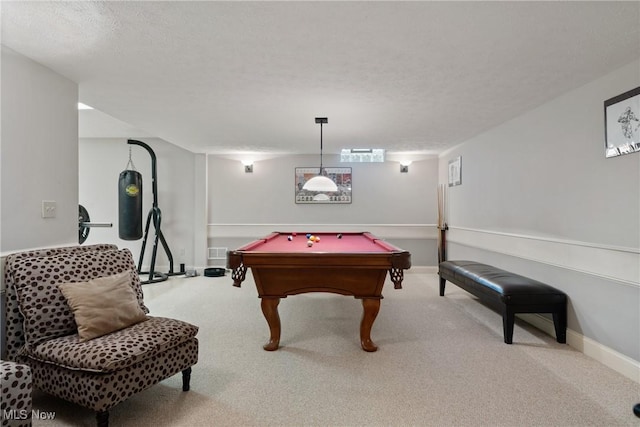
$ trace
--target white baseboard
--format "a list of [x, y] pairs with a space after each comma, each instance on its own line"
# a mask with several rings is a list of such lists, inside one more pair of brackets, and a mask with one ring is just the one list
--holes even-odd
[[[592, 358], [636, 382], [640, 384], [640, 363], [575, 331], [567, 328], [567, 344], [573, 348]], [[538, 314], [519, 314], [516, 316], [547, 333], [555, 338], [555, 331], [553, 321], [550, 319]]]
[[416, 274], [422, 273], [437, 274], [438, 272], [438, 267], [436, 266], [412, 266], [409, 270], [405, 270], [405, 274], [418, 273]]

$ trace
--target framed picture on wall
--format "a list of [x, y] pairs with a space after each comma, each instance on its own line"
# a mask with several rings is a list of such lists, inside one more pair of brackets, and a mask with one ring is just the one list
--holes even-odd
[[454, 186], [461, 185], [461, 157], [459, 156], [454, 159], [449, 161], [448, 166], [448, 183], [449, 187]]
[[639, 87], [604, 101], [605, 131], [605, 156], [609, 158], [640, 151], [640, 87]]
[[334, 181], [338, 187], [338, 191], [334, 192], [322, 192], [308, 191], [303, 189], [305, 182], [310, 179], [319, 174], [320, 168], [316, 167], [300, 167], [295, 169], [295, 204], [350, 204], [352, 200], [352, 172], [350, 167], [341, 167], [337, 168], [327, 167], [323, 167], [324, 175]]

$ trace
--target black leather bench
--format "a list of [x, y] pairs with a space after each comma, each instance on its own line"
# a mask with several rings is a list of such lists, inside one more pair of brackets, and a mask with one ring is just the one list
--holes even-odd
[[544, 283], [497, 268], [492, 266], [471, 261], [445, 261], [439, 264], [440, 288], [440, 296], [444, 296], [445, 284], [447, 280], [479, 298], [483, 302], [500, 312], [503, 318], [504, 342], [508, 344], [512, 343], [515, 313], [552, 313], [556, 335], [557, 342], [566, 344], [567, 310], [566, 312], [567, 298], [565, 293]]

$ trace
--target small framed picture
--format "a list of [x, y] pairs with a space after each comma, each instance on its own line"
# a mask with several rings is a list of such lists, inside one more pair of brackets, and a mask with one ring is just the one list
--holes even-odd
[[461, 185], [461, 156], [454, 159], [449, 161], [448, 166], [448, 183], [449, 187]]
[[640, 87], [639, 87], [604, 101], [605, 131], [605, 156], [609, 158], [640, 151]]

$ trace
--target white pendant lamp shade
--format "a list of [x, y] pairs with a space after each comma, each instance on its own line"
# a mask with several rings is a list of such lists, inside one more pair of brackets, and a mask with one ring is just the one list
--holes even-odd
[[327, 117], [316, 117], [314, 121], [320, 125], [320, 167], [318, 175], [308, 180], [303, 186], [303, 190], [318, 192], [334, 192], [338, 191], [336, 183], [323, 174], [322, 157], [323, 146], [322, 131], [322, 126], [328, 122]]
[[325, 176], [317, 175], [306, 182], [303, 187], [303, 190], [319, 192], [333, 192], [338, 191], [337, 185], [332, 180]]

